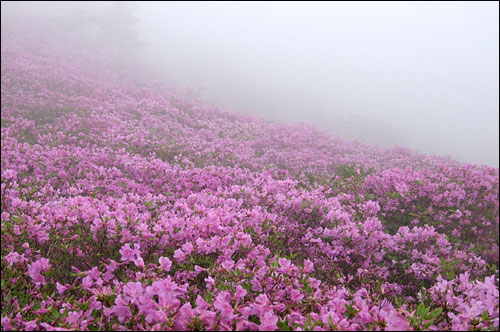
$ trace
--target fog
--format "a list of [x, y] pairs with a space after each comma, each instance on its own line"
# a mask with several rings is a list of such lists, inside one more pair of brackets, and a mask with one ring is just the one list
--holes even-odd
[[[198, 90], [203, 98], [215, 104], [271, 120], [286, 122], [306, 122], [327, 130], [337, 136], [385, 146], [405, 146], [426, 153], [451, 156], [460, 161], [499, 167], [499, 2], [336, 2], [332, 3], [316, 2], [262, 3], [134, 2], [125, 4], [131, 13], [128, 32], [137, 42], [137, 52], [130, 52], [147, 77], [167, 82], [173, 86], [189, 86]], [[49, 20], [72, 17], [78, 11], [84, 15], [96, 16], [112, 7], [110, 3], [2, 2], [2, 21], [17, 17], [37, 16]]]

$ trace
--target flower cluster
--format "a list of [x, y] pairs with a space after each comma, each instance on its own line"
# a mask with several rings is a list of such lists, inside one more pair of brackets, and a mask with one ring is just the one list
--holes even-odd
[[2, 38], [1, 137], [1, 206], [2, 330], [465, 330], [470, 329], [497, 330], [499, 326], [499, 172], [496, 168], [459, 163], [445, 158], [415, 153], [400, 147], [390, 149], [343, 140], [304, 124], [284, 125], [220, 109], [189, 98], [185, 93], [137, 79], [133, 70], [116, 70], [98, 49], [74, 54], [71, 40], [56, 43], [46, 35], [66, 40], [61, 30], [45, 35], [43, 25], [30, 34], [17, 35], [15, 26]]

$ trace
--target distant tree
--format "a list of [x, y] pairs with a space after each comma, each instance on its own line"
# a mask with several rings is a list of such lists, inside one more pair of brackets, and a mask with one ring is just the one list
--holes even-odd
[[101, 43], [103, 47], [109, 48], [113, 52], [114, 52], [121, 57], [131, 59], [135, 59], [144, 45], [139, 39], [136, 27], [138, 20], [133, 14], [133, 10], [127, 3], [121, 2], [114, 2], [107, 7], [99, 18], [94, 21], [97, 27], [97, 40]]
[[101, 8], [92, 4], [84, 3], [72, 3], [62, 7], [66, 10], [55, 11], [55, 16], [50, 18], [51, 20], [63, 33], [73, 35], [81, 35], [89, 38], [95, 38], [97, 29], [96, 22], [98, 21], [102, 7]]
[[138, 32], [136, 28], [138, 20], [134, 15], [133, 9], [128, 3], [120, 2], [114, 2], [105, 7], [84, 4], [73, 8], [68, 14], [54, 19], [54, 23], [65, 33], [86, 38], [93, 42], [96, 47], [106, 49], [123, 59], [134, 61], [144, 45], [138, 38]]

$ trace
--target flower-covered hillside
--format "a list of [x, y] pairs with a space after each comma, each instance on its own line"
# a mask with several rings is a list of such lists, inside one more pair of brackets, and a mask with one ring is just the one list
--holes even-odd
[[1, 208], [2, 330], [437, 330], [498, 329], [499, 169], [462, 164], [443, 158], [414, 153], [404, 148], [389, 149], [343, 140], [304, 124], [288, 125], [273, 123], [203, 104], [160, 84], [141, 82], [92, 51], [76, 56], [70, 43], [54, 43], [37, 33], [24, 38], [8, 33], [2, 36], [1, 101]]

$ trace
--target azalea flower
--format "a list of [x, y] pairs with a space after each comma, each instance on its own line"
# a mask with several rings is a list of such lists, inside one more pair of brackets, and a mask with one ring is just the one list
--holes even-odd
[[185, 260], [186, 256], [184, 252], [180, 249], [178, 249], [174, 251], [174, 255], [173, 257], [180, 262], [186, 261]]
[[130, 243], [126, 243], [119, 251], [122, 256], [120, 261], [133, 261], [138, 257], [140, 256], [140, 245], [136, 243], [135, 245], [134, 243], [134, 248], [131, 248]]
[[304, 262], [304, 272], [307, 273], [311, 273], [314, 269], [314, 265], [312, 261], [308, 259], [307, 258]]
[[227, 271], [230, 272], [234, 266], [234, 261], [230, 260], [227, 260], [225, 261], [220, 265]]
[[46, 282], [45, 278], [41, 274], [42, 271], [46, 272], [50, 270], [51, 265], [48, 258], [40, 258], [40, 259], [36, 261], [28, 266], [28, 274], [33, 280], [37, 286], [46, 284]]
[[303, 299], [304, 297], [304, 295], [298, 290], [293, 289], [290, 293], [290, 299], [293, 301], [299, 301]]
[[125, 322], [125, 320], [130, 318], [131, 316], [131, 312], [128, 306], [127, 307], [127, 302], [124, 301], [121, 295], [118, 295], [118, 296], [115, 301], [115, 304], [112, 309], [112, 313], [116, 315], [121, 323]]
[[259, 326], [259, 331], [274, 331], [278, 329], [277, 322], [278, 322], [278, 318], [276, 317], [272, 311], [265, 311], [260, 317], [261, 324]]
[[123, 298], [125, 301], [129, 301], [133, 303], [135, 303], [143, 293], [143, 288], [142, 283], [138, 282], [128, 282], [123, 288]]
[[170, 271], [172, 265], [172, 261], [167, 257], [160, 257], [159, 260], [159, 262], [161, 269], [167, 272]]

